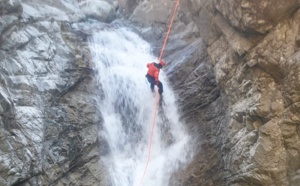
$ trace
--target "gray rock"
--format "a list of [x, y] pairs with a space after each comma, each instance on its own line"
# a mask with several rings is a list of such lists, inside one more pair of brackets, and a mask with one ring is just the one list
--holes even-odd
[[171, 11], [169, 7], [171, 7], [171, 1], [166, 1], [162, 3], [162, 2], [158, 0], [154, 0], [152, 1], [145, 1], [139, 4], [135, 9], [129, 19], [134, 22], [136, 22], [142, 25], [147, 25], [155, 23], [160, 23], [167, 24], [168, 22], [168, 17], [171, 13]]
[[22, 9], [21, 4], [19, 0], [2, 0], [0, 3], [0, 15], [7, 15], [13, 13], [19, 12], [23, 10]]
[[[88, 46], [75, 34], [75, 30], [71, 27], [72, 21], [78, 21], [84, 18], [75, 1], [25, 1], [20, 2], [23, 12], [20, 18], [14, 13], [2, 16], [0, 25], [2, 38], [0, 52], [1, 67], [0, 88], [0, 136], [1, 140], [0, 151], [0, 185], [99, 185], [109, 185], [110, 181], [106, 170], [99, 157], [102, 147], [97, 132], [101, 119], [97, 105], [98, 100], [95, 91], [91, 66], [89, 59]], [[1, 5], [15, 1], [3, 1]], [[103, 141], [103, 149], [107, 147]]]
[[90, 17], [98, 20], [102, 22], [111, 22], [115, 17], [115, 10], [114, 6], [110, 3], [106, 1], [101, 1], [88, 0], [80, 2], [80, 7], [84, 14], [88, 17]]
[[262, 33], [266, 33], [271, 29], [281, 20], [285, 17], [290, 15], [300, 6], [300, 2], [297, 0], [280, 1], [262, 0], [255, 1], [243, 0], [215, 0], [214, 2], [217, 9], [230, 23], [230, 24], [234, 26], [238, 29], [249, 32], [253, 32], [253, 31]]

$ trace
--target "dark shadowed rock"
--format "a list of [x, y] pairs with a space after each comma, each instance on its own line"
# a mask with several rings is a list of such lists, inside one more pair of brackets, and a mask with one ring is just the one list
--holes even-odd
[[21, 0], [2, 0], [0, 3], [0, 15], [6, 15], [16, 13], [20, 13], [22, 11], [22, 7], [20, 1]]

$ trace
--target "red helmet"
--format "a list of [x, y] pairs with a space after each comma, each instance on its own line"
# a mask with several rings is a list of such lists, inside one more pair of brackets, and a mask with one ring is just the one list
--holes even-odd
[[167, 63], [163, 60], [162, 60], [158, 63], [161, 64], [163, 66], [167, 65], [165, 64]]

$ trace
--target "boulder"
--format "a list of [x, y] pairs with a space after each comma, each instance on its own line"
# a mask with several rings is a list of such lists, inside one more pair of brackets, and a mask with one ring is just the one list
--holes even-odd
[[169, 7], [173, 7], [173, 6], [172, 2], [168, 0], [163, 2], [159, 0], [153, 0], [151, 1], [145, 1], [139, 4], [135, 9], [129, 19], [130, 20], [137, 23], [141, 25], [150, 25], [155, 23], [159, 23], [166, 24], [169, 22], [169, 14], [170, 16], [172, 9]]
[[87, 0], [79, 3], [79, 5], [82, 11], [87, 17], [95, 19], [102, 22], [111, 22], [115, 17], [115, 9], [113, 4], [108, 2], [109, 1], [97, 0], [99, 1], [93, 0]]

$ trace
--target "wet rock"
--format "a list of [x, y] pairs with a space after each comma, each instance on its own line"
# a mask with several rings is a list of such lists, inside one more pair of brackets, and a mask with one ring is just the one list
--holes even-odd
[[23, 13], [22, 14], [21, 19], [22, 17], [22, 22], [34, 22], [34, 20], [43, 21], [47, 20], [49, 21], [53, 20], [60, 21], [66, 21], [75, 22], [84, 19], [85, 17], [77, 5], [78, 5], [76, 1], [75, 0], [67, 1], [56, 1], [46, 0], [42, 2], [44, 3], [37, 3], [34, 1], [28, 1], [22, 2]]
[[[1, 9], [4, 2], [6, 8], [13, 12], [1, 15], [0, 20], [1, 41], [0, 46], [1, 73], [0, 82], [0, 136], [2, 144], [0, 148], [0, 185], [90, 185], [109, 185], [110, 181], [106, 170], [99, 157], [102, 147], [97, 133], [101, 120], [97, 103], [97, 98], [93, 84], [93, 76], [87, 50], [88, 46], [75, 34], [76, 32], [72, 26], [73, 21], [82, 20], [84, 16], [76, 5], [77, 1], [23, 1], [17, 4], [13, 1], [1, 1]], [[12, 7], [19, 5], [23, 13], [21, 17], [17, 15], [18, 11]], [[69, 25], [69, 29], [63, 30], [63, 25]]]
[[19, 12], [23, 10], [22, 9], [21, 4], [19, 0], [4, 0], [0, 2], [0, 15], [7, 15], [13, 13]]
[[96, 19], [102, 22], [111, 22], [115, 17], [115, 9], [113, 5], [110, 1], [102, 1], [86, 0], [79, 3], [81, 9], [86, 16], [89, 17]]
[[162, 3], [161, 1], [157, 0], [153, 1], [145, 1], [139, 4], [135, 9], [129, 19], [134, 22], [138, 22], [139, 24], [146, 25], [150, 23], [160, 23], [167, 24], [168, 22], [168, 15], [169, 17], [171, 11], [169, 7], [173, 6], [172, 5], [170, 1], [166, 1]]

